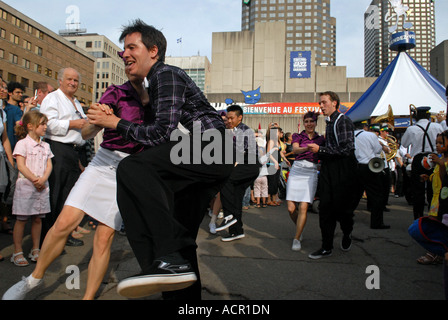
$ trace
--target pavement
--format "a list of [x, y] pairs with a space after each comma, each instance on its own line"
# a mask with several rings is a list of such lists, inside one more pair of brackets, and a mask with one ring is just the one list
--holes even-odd
[[[244, 211], [245, 239], [224, 243], [218, 235], [211, 235], [208, 231], [209, 217], [204, 218], [197, 238], [204, 301], [229, 301], [242, 302], [246, 301], [291, 300], [444, 300], [442, 265], [420, 265], [415, 260], [426, 252], [408, 235], [407, 230], [412, 221], [412, 209], [403, 198], [390, 198], [390, 212], [384, 214], [385, 223], [392, 227], [388, 230], [373, 230], [369, 228], [370, 214], [366, 209], [366, 201], [362, 200], [356, 212], [352, 249], [347, 253], [339, 249], [342, 234], [338, 225], [332, 256], [318, 260], [309, 259], [308, 254], [320, 248], [321, 238], [317, 214], [310, 212], [303, 236], [302, 251], [296, 252], [291, 250], [295, 228], [287, 212], [285, 203], [278, 207], [254, 208]], [[48, 269], [43, 286], [28, 295], [26, 300], [78, 300], [82, 298], [86, 284], [88, 263], [92, 252], [93, 232], [83, 238], [85, 245], [81, 247], [66, 247], [66, 253], [58, 258]], [[128, 300], [117, 294], [116, 288], [120, 279], [137, 274], [140, 270], [126, 237], [118, 234], [114, 238], [109, 268], [98, 294], [97, 300]], [[13, 251], [12, 236], [0, 233], [0, 252], [6, 259], [0, 263], [0, 296], [12, 285], [32, 272], [33, 266], [18, 268], [8, 261]], [[32, 246], [29, 234], [24, 238], [24, 250], [27, 255]], [[139, 300], [161, 300], [160, 294]], [[74, 280], [76, 275], [72, 270], [79, 270], [80, 281]]]

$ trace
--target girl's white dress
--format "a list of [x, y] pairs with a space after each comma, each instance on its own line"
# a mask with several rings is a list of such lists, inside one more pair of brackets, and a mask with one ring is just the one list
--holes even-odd
[[[26, 216], [41, 215], [51, 212], [50, 205], [48, 180], [45, 184], [46, 188], [41, 192], [37, 191], [33, 183], [26, 178], [19, 172], [18, 178], [16, 184], [13, 200], [12, 213], [15, 215]], [[48, 143], [41, 141], [42, 142], [37, 142], [28, 135], [26, 138], [18, 141], [13, 152], [13, 157], [21, 156], [26, 158], [26, 166], [35, 176], [42, 177], [47, 167], [47, 161], [55, 156], [52, 152]]]

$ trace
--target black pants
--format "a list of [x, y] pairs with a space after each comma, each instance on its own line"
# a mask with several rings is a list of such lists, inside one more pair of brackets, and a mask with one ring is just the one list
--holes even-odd
[[224, 215], [225, 216], [233, 215], [237, 219], [237, 223], [229, 227], [229, 234], [244, 234], [242, 216], [242, 202], [247, 188], [253, 184], [253, 183], [259, 175], [261, 165], [257, 164], [238, 164], [233, 170], [228, 181], [226, 183], [221, 190], [221, 199]]
[[357, 173], [357, 180], [358, 184], [357, 191], [356, 206], [358, 205], [361, 198], [365, 190], [368, 199], [371, 213], [370, 227], [372, 228], [380, 226], [384, 224], [383, 217], [383, 208], [384, 210], [383, 200], [382, 175], [385, 173], [375, 173], [370, 170], [367, 164], [358, 164]]
[[[279, 182], [281, 170], [280, 167], [275, 173], [267, 176], [268, 182], [268, 194], [272, 196], [278, 194], [279, 192]], [[269, 171], [273, 170], [273, 164]]]
[[[229, 177], [233, 167], [233, 163], [227, 164], [174, 164], [171, 160], [171, 150], [178, 142], [170, 142], [130, 156], [122, 161], [117, 170], [117, 202], [125, 224], [127, 237], [143, 273], [147, 273], [154, 260], [175, 252], [178, 252], [191, 263], [198, 277], [198, 281], [192, 286], [178, 292], [164, 294], [164, 298], [177, 299], [200, 299], [201, 293], [201, 286], [196, 254], [196, 238], [200, 224], [203, 218], [210, 200], [216, 195]], [[208, 143], [202, 141], [200, 151], [204, 150]], [[193, 146], [189, 151], [192, 160]]]
[[381, 174], [382, 188], [382, 198], [383, 208], [385, 208], [388, 204], [390, 192], [391, 184], [391, 172], [389, 168], [385, 168]]
[[66, 200], [71, 190], [77, 181], [81, 173], [81, 170], [79, 166], [79, 155], [77, 150], [72, 145], [60, 143], [55, 141], [47, 140], [54, 156], [52, 159], [53, 170], [48, 180], [50, 191], [50, 203], [51, 213], [46, 215], [47, 216], [43, 219], [42, 228], [41, 239], [44, 239], [46, 234], [55, 222], [63, 208]]
[[333, 250], [333, 241], [336, 224], [338, 220], [344, 235], [350, 235], [353, 229], [354, 222], [353, 217], [356, 204], [356, 196], [357, 184], [356, 180], [357, 160], [353, 154], [349, 157], [328, 159], [322, 160], [322, 168], [319, 177], [319, 195], [320, 199], [319, 212], [319, 221], [322, 237], [322, 248], [326, 250]]
[[428, 202], [430, 205], [433, 194], [432, 186], [429, 180], [422, 182], [420, 176], [423, 174], [431, 175], [434, 170], [427, 170], [420, 164], [423, 158], [427, 154], [417, 154], [413, 159], [411, 174], [411, 190], [412, 194], [413, 208], [414, 220], [418, 219], [424, 215], [425, 206]]

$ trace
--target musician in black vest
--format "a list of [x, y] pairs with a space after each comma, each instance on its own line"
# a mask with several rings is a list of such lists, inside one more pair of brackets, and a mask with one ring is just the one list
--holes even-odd
[[430, 181], [422, 182], [420, 176], [423, 174], [431, 175], [432, 169], [427, 170], [422, 165], [422, 161], [425, 156], [436, 151], [436, 139], [438, 134], [443, 132], [443, 128], [440, 124], [430, 121], [430, 107], [418, 107], [414, 115], [417, 121], [416, 123], [408, 128], [402, 138], [402, 146], [406, 148], [412, 145], [411, 152], [411, 156], [413, 157], [411, 175], [411, 188], [413, 196], [413, 207], [414, 219], [417, 219], [423, 216], [425, 205], [425, 193], [427, 203], [431, 202], [433, 192]]

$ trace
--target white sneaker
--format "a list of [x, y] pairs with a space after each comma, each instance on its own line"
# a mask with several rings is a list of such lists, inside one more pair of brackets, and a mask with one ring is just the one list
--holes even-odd
[[7, 290], [5, 294], [3, 295], [2, 300], [24, 300], [27, 294], [32, 290], [38, 287], [43, 282], [42, 280], [38, 280], [37, 284], [32, 285], [27, 277], [22, 277], [22, 280], [17, 283]]
[[210, 231], [208, 231], [212, 234], [216, 234], [217, 233], [216, 228], [216, 224], [214, 223], [210, 223], [209, 226]]
[[301, 242], [299, 240], [295, 239], [293, 241], [292, 250], [295, 251], [300, 251], [301, 249]]

